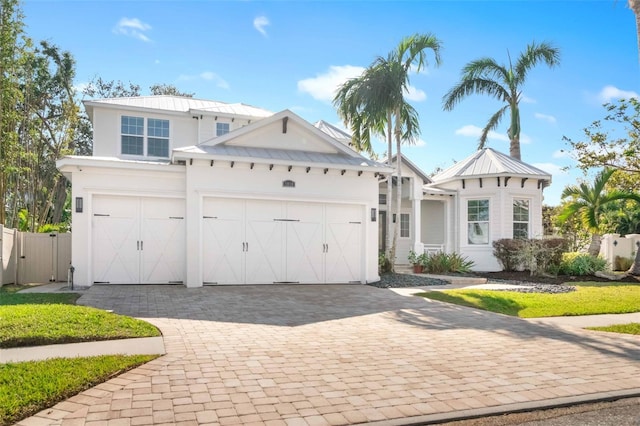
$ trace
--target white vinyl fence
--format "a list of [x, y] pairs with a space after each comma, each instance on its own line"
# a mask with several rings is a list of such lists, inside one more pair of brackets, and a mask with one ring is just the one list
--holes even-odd
[[634, 258], [637, 250], [640, 245], [640, 234], [630, 234], [621, 237], [619, 234], [606, 234], [602, 237], [600, 253], [600, 256], [607, 260], [610, 267], [614, 267], [616, 257], [629, 258]]
[[68, 269], [71, 261], [71, 233], [34, 233], [20, 232], [13, 229], [7, 229], [0, 225], [2, 253], [2, 267], [0, 271], [0, 285], [11, 284], [43, 283], [67, 280]]

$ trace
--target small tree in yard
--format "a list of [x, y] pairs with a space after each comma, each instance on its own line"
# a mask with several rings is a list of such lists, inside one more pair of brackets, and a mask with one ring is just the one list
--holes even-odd
[[603, 212], [603, 207], [607, 204], [619, 200], [633, 200], [640, 203], [640, 195], [630, 192], [616, 189], [606, 190], [607, 183], [616, 170], [611, 168], [604, 168], [596, 177], [592, 186], [585, 182], [583, 182], [578, 185], [570, 185], [565, 188], [562, 194], [562, 199], [570, 199], [565, 205], [559, 216], [560, 221], [565, 221], [574, 216], [578, 216], [583, 226], [591, 232], [591, 242], [588, 249], [588, 253], [596, 257], [599, 254], [601, 242], [600, 225]]

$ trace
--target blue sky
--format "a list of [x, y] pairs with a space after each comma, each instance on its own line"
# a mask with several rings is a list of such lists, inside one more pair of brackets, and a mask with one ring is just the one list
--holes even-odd
[[[561, 137], [580, 139], [584, 127], [605, 115], [601, 104], [622, 97], [638, 96], [640, 78], [634, 16], [624, 0], [556, 1], [242, 1], [60, 1], [26, 0], [23, 5], [27, 34], [35, 40], [48, 40], [71, 52], [77, 61], [76, 85], [80, 87], [95, 76], [139, 84], [145, 92], [154, 83], [172, 83], [182, 90], [195, 93], [198, 98], [247, 103], [277, 112], [289, 108], [311, 122], [323, 119], [336, 125], [340, 122], [330, 102], [337, 85], [358, 74], [378, 56], [385, 56], [407, 34], [432, 32], [443, 42], [442, 65], [435, 69], [432, 55], [427, 71], [411, 77], [410, 100], [419, 113], [422, 135], [418, 144], [402, 151], [425, 172], [447, 167], [475, 152], [479, 131], [500, 105], [496, 100], [476, 95], [466, 99], [450, 112], [442, 111], [442, 96], [458, 81], [462, 67], [473, 59], [489, 56], [502, 63], [516, 57], [531, 41], [549, 41], [561, 49], [561, 65], [555, 69], [539, 66], [529, 74], [521, 106], [522, 160], [553, 173], [553, 185], [545, 190], [545, 204], [557, 205], [562, 188], [583, 175], [579, 171], [562, 172], [573, 161], [559, 150], [568, 148]], [[489, 141], [489, 146], [508, 154], [507, 119]], [[385, 150], [385, 143], [374, 146], [381, 155]]]

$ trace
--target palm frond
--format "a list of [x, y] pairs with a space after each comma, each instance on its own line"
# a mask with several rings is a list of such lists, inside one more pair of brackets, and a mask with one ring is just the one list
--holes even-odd
[[547, 42], [537, 43], [535, 41], [528, 45], [525, 51], [521, 53], [516, 63], [515, 70], [515, 81], [519, 86], [526, 80], [526, 76], [529, 71], [537, 65], [542, 62], [546, 63], [551, 69], [560, 63], [560, 50]]
[[478, 149], [483, 149], [486, 144], [489, 132], [496, 129], [508, 107], [508, 105], [498, 110], [490, 119], [486, 126], [483, 129], [479, 140]]
[[502, 102], [508, 102], [510, 98], [510, 94], [508, 90], [497, 82], [492, 80], [477, 78], [472, 79], [463, 79], [448, 92], [443, 96], [443, 109], [447, 111], [451, 110], [461, 101], [468, 96], [474, 94], [486, 94]]

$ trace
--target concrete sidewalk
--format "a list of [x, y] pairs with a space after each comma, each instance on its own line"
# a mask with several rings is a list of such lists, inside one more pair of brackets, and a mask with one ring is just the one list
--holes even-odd
[[580, 328], [608, 326], [617, 324], [640, 323], [640, 312], [636, 313], [620, 314], [589, 315], [577, 316], [550, 317], [542, 318], [531, 318], [526, 320], [533, 323], [550, 325], [576, 327]]

